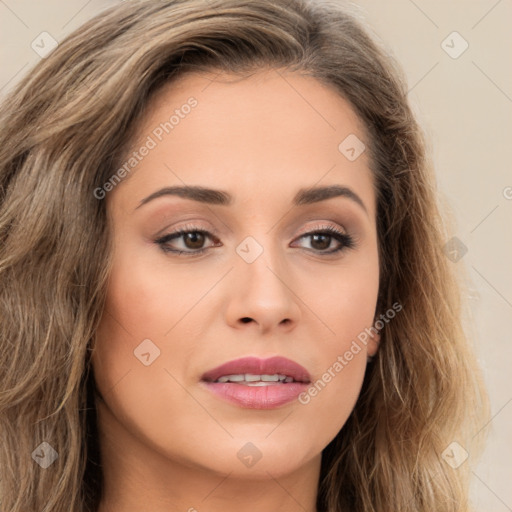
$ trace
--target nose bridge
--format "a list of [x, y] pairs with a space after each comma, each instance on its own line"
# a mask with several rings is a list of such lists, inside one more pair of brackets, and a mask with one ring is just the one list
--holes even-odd
[[244, 281], [253, 288], [260, 288], [270, 294], [282, 294], [287, 295], [283, 289], [284, 285], [282, 280], [287, 278], [284, 274], [279, 280], [278, 275], [283, 273], [285, 266], [281, 264], [285, 255], [280, 253], [281, 248], [277, 242], [272, 242], [272, 233], [264, 233], [262, 229], [260, 232], [254, 235], [249, 235], [236, 247], [236, 251], [241, 261], [238, 261], [238, 266], [241, 270]]
[[266, 327], [275, 326], [284, 321], [296, 320], [299, 312], [295, 295], [289, 282], [290, 278], [285, 261], [285, 257], [279, 242], [273, 241], [272, 232], [262, 228], [242, 240], [236, 248], [237, 258], [235, 277], [238, 281], [235, 294], [232, 298], [232, 308], [236, 310], [234, 322], [247, 317]]

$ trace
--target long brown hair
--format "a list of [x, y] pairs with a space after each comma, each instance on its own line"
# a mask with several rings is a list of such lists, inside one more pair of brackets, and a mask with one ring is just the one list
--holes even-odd
[[[318, 511], [387, 512], [467, 512], [470, 464], [488, 414], [487, 396], [461, 319], [460, 280], [442, 248], [451, 234], [438, 206], [434, 176], [421, 131], [409, 107], [405, 82], [397, 65], [373, 40], [364, 27], [337, 2], [316, 0], [144, 0], [127, 2], [103, 12], [75, 31], [29, 73], [6, 98], [0, 110], [0, 461], [0, 499], [2, 512], [96, 511], [101, 495], [102, 472], [98, 448], [90, 356], [105, 300], [111, 253], [106, 207], [92, 192], [110, 179], [118, 167], [150, 99], [160, 87], [188, 71], [217, 70], [243, 75], [264, 68], [285, 69], [309, 75], [337, 90], [352, 105], [370, 133], [370, 154], [377, 198], [377, 219], [381, 272], [377, 312], [385, 312], [398, 300], [403, 309], [384, 329], [376, 358], [368, 365], [360, 398], [344, 427], [323, 452], [318, 499]], [[455, 441], [472, 457], [457, 468], [447, 463], [443, 454]], [[46, 441], [59, 457], [47, 468], [36, 463], [37, 449], [52, 453]]]

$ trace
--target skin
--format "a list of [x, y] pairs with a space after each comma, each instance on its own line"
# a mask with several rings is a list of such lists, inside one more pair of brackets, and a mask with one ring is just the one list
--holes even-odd
[[[284, 356], [304, 366], [316, 382], [350, 347], [358, 334], [374, 324], [379, 278], [375, 196], [367, 152], [350, 162], [337, 147], [351, 133], [367, 144], [365, 129], [349, 104], [334, 91], [309, 76], [267, 69], [244, 79], [221, 74], [188, 74], [162, 89], [148, 108], [132, 149], [138, 149], [156, 127], [192, 96], [199, 102], [106, 197], [115, 246], [105, 311], [97, 336], [93, 365], [98, 390], [97, 405], [105, 488], [99, 512], [164, 511], [315, 511], [322, 450], [343, 427], [360, 393], [368, 356], [377, 352], [379, 337], [375, 335], [307, 405], [296, 400], [275, 409], [259, 410], [237, 406], [214, 395], [199, 382], [203, 373], [225, 362], [245, 356]], [[187, 184], [225, 190], [235, 197], [232, 206], [209, 205], [177, 196], [162, 196], [136, 208], [144, 198], [163, 187]], [[301, 187], [336, 185], [348, 186], [362, 199], [367, 211], [348, 197], [336, 197], [306, 206], [292, 206], [292, 198]], [[169, 247], [191, 252], [204, 247], [209, 248], [197, 257], [164, 252], [155, 240], [186, 225], [218, 233], [194, 244], [182, 237], [168, 243]], [[357, 246], [328, 256], [324, 253], [341, 245], [335, 238], [319, 242], [303, 234], [331, 225], [353, 237]], [[264, 250], [250, 265], [235, 250], [250, 235]], [[147, 338], [160, 349], [160, 355], [146, 367], [133, 352]], [[261, 454], [260, 460], [249, 468], [236, 455], [250, 441]]]

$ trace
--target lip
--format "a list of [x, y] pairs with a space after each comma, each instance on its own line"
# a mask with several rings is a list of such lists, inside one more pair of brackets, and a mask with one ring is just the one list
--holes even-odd
[[[262, 409], [270, 409], [279, 407], [294, 400], [302, 392], [308, 387], [311, 381], [311, 376], [305, 368], [292, 360], [279, 356], [264, 359], [253, 357], [246, 357], [225, 363], [203, 374], [201, 384], [218, 397], [229, 402], [245, 408]], [[268, 375], [281, 374], [293, 378], [295, 382], [270, 384], [266, 386], [249, 386], [232, 382], [223, 383], [215, 382], [220, 376], [249, 373], [259, 375]]]

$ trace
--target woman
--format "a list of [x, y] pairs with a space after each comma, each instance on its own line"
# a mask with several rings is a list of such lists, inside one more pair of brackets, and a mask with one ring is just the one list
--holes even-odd
[[468, 511], [468, 476], [488, 414], [487, 397], [461, 324], [458, 281], [442, 250], [448, 236], [436, 202], [434, 178], [421, 133], [409, 107], [404, 81], [397, 67], [345, 10], [335, 2], [250, 0], [132, 1], [102, 13], [69, 36], [16, 87], [2, 107], [0, 144], [1, 400], [2, 459], [0, 493], [3, 511], [25, 511], [237, 510], [376, 511]]

